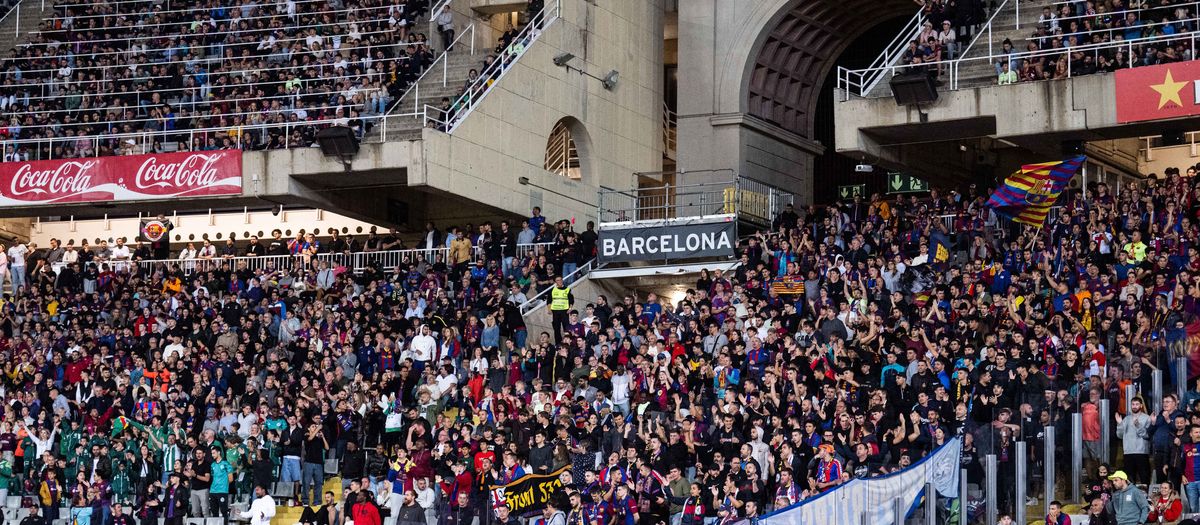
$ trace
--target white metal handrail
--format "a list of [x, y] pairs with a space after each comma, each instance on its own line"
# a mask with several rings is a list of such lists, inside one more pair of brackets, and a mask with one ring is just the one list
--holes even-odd
[[[149, 273], [162, 269], [178, 269], [186, 275], [218, 269], [222, 264], [228, 264], [235, 268], [240, 268], [244, 265], [248, 269], [255, 271], [260, 270], [276, 270], [289, 269], [303, 260], [299, 257], [291, 255], [277, 255], [275, 256], [247, 256], [229, 257], [215, 256], [211, 258], [185, 258], [142, 260], [133, 261], [137, 266], [140, 273]], [[119, 262], [110, 261], [111, 265]]]
[[1095, 29], [1070, 33], [1065, 32], [1049, 34], [1042, 36], [1032, 36], [1026, 39], [1028, 41], [1061, 38], [1065, 43], [1069, 37], [1075, 36], [1101, 34], [1106, 34], [1111, 39], [1114, 33], [1123, 33], [1128, 30], [1133, 29], [1141, 31], [1148, 28], [1152, 29], [1162, 26], [1178, 25], [1182, 26], [1186, 24], [1200, 22], [1200, 16], [1194, 16], [1191, 18], [1165, 22], [1152, 22], [1144, 23], [1135, 27], [1116, 27], [1099, 29]]
[[[155, 142], [161, 141], [165, 144], [170, 144], [170, 138], [187, 135], [187, 148], [177, 151], [188, 151], [197, 137], [215, 136], [235, 132], [237, 138], [235, 145], [240, 149], [252, 149], [263, 143], [251, 144], [247, 142], [247, 135], [274, 130], [282, 130], [285, 142], [283, 149], [302, 146], [289, 143], [292, 130], [307, 127], [324, 127], [342, 124], [341, 119], [326, 119], [322, 120], [274, 123], [250, 124], [167, 131], [148, 131], [94, 135], [86, 135], [0, 140], [0, 160], [7, 159], [21, 147], [42, 144], [49, 144], [49, 157], [42, 159], [30, 155], [28, 159], [22, 158], [3, 161], [46, 160], [54, 160], [53, 149], [55, 144], [77, 145], [82, 141], [89, 143], [91, 154], [82, 156], [73, 156], [67, 158], [83, 158], [96, 156], [101, 142], [135, 140], [135, 153], [151, 153]], [[386, 126], [388, 120], [423, 118], [424, 113], [398, 114], [370, 116], [362, 116], [358, 119], [365, 124], [372, 123], [376, 125]]]
[[677, 115], [664, 101], [663, 106], [663, 143], [664, 151], [669, 158], [674, 158], [677, 151]]
[[438, 62], [442, 62], [443, 67], [442, 84], [444, 88], [447, 84], [448, 76], [448, 59], [450, 50], [456, 48], [461, 41], [470, 33], [470, 55], [474, 57], [476, 49], [476, 35], [475, 24], [473, 23], [465, 28], [451, 43], [411, 84], [393, 103], [389, 111], [400, 108], [410, 93], [414, 94], [413, 99], [413, 114], [421, 112], [420, 103], [420, 93], [419, 86], [429, 73], [433, 71]]
[[[902, 56], [909, 42], [920, 33], [924, 19], [922, 9], [918, 9], [914, 15], [897, 34], [872, 63], [872, 67], [881, 67], [895, 64]], [[864, 89], [864, 92], [868, 92], [876, 86], [882, 79], [883, 74], [879, 74], [871, 78], [860, 78], [860, 83]]]
[[[204, 23], [216, 26], [222, 23], [245, 21], [249, 23], [260, 20], [283, 19], [293, 19], [333, 14], [353, 14], [372, 11], [391, 11], [394, 5], [383, 5], [315, 11], [297, 11], [294, 16], [283, 13], [270, 13], [237, 18], [213, 19]], [[88, 15], [78, 15], [70, 17], [73, 23], [94, 18], [103, 19], [107, 18], [136, 17], [144, 14], [133, 12], [116, 12]], [[183, 22], [140, 23], [126, 28], [132, 30], [144, 30], [154, 28], [174, 26], [190, 26], [194, 21], [188, 20]], [[48, 42], [38, 43], [34, 45], [47, 46], [55, 42], [61, 45], [111, 42], [115, 39], [64, 41], [48, 38]], [[69, 28], [51, 29], [29, 31], [28, 34], [52, 37], [59, 33], [66, 33], [76, 29], [73, 25]], [[182, 13], [197, 13], [195, 8], [155, 12], [154, 15], [163, 16]], [[161, 37], [155, 35], [135, 35], [115, 40], [153, 40]], [[230, 30], [223, 33], [235, 34], [259, 31], [253, 28]], [[230, 6], [228, 10], [241, 9], [237, 6]], [[59, 15], [51, 15], [51, 19], [59, 19]], [[386, 21], [386, 18], [370, 21]], [[165, 36], [169, 37], [177, 34], [171, 33]], [[357, 23], [365, 23], [367, 20], [361, 20]], [[105, 1], [105, 6], [110, 5]], [[176, 36], [188, 36], [182, 34]]]
[[[883, 69], [893, 74], [906, 69], [932, 68], [943, 65], [949, 66], [950, 81], [947, 88], [952, 91], [958, 89], [959, 79], [957, 74], [962, 63], [986, 62], [993, 65], [999, 60], [1017, 61], [1028, 59], [1079, 53], [1093, 53], [1098, 55], [1101, 50], [1118, 49], [1125, 50], [1127, 56], [1138, 57], [1132, 54], [1134, 48], [1149, 44], [1187, 40], [1191, 40], [1191, 49], [1195, 49], [1195, 43], [1200, 30], [1172, 35], [1158, 35], [1130, 40], [1125, 40], [1054, 49], [1021, 52], [1008, 54], [1001, 54], [928, 62], [917, 64], [901, 64], [879, 69]], [[849, 74], [862, 74], [866, 70], [848, 71]], [[1135, 67], [1136, 60], [1130, 60], [1126, 67]], [[1072, 61], [1068, 60], [1068, 69], [1072, 67]], [[868, 96], [866, 93], [858, 96]], [[848, 93], [844, 99], [848, 99]]]
[[[1130, 8], [1102, 13], [1075, 15], [1064, 17], [1057, 16], [1053, 21], [1061, 27], [1064, 21], [1068, 22], [1072, 21], [1103, 18], [1104, 17], [1119, 17], [1123, 19], [1126, 14], [1132, 13], [1136, 15], [1138, 20], [1142, 20], [1142, 14], [1146, 12], [1155, 12], [1174, 11], [1179, 8], [1193, 8], [1200, 6], [1200, 2], [1190, 2], [1182, 4], [1175, 4], [1164, 6], [1160, 5], [1156, 5], [1140, 8]], [[1054, 5], [1060, 5], [1066, 3], [1076, 3], [1076, 0], [1070, 0], [1067, 2], [1061, 2]]]
[[450, 5], [451, 0], [437, 0], [432, 9], [431, 8], [430, 22], [435, 21], [441, 15], [442, 11], [446, 9]]
[[[533, 15], [525, 26], [514, 38], [507, 49], [481, 72], [479, 77], [465, 88], [463, 93], [452, 102], [449, 114], [434, 106], [426, 105], [424, 111], [426, 120], [438, 124], [438, 128], [451, 135], [466, 117], [499, 82], [503, 77], [537, 40], [545, 29], [561, 16], [561, 0], [555, 0], [546, 4], [541, 11]], [[430, 115], [441, 115], [443, 119], [438, 119]]]
[[[547, 287], [531, 297], [519, 306], [519, 310], [522, 315], [526, 315], [547, 304], [546, 299], [553, 287]], [[600, 267], [595, 258], [593, 258], [581, 265], [574, 271], [563, 277], [565, 283], [573, 283], [585, 277], [594, 269]]]
[[[993, 52], [993, 42], [994, 42], [992, 30], [996, 17], [1003, 12], [1009, 0], [1003, 0], [999, 6], [994, 10], [985, 25], [985, 30], [978, 31], [974, 37], [956, 58], [956, 60], [961, 60], [969, 56], [968, 54], [982, 36], [986, 33], [988, 46], [988, 53], [990, 56]], [[1017, 28], [1019, 28], [1019, 12], [1017, 12], [1016, 20]], [[1020, 0], [1014, 0], [1014, 4], [1019, 5]]]
[[[229, 264], [236, 269], [244, 265], [249, 270], [274, 270], [289, 269], [306, 262], [328, 263], [332, 266], [343, 266], [356, 273], [375, 266], [390, 270], [404, 264], [422, 260], [431, 262], [446, 261], [449, 255], [449, 247], [441, 247], [396, 250], [343, 252], [322, 252], [314, 256], [292, 255], [236, 256], [229, 257], [223, 256], [142, 260], [134, 261], [142, 272], [151, 272], [158, 268], [177, 268], [187, 275], [197, 271], [202, 272], [218, 268], [223, 264]], [[515, 257], [522, 258], [544, 254], [555, 243], [534, 243], [530, 244], [517, 244]], [[480, 247], [473, 247], [471, 255], [473, 261], [487, 256]]]
[[14, 36], [20, 36], [20, 13], [21, 3], [19, 0], [16, 4], [9, 8], [7, 12], [0, 19], [0, 25], [12, 15], [16, 13], [15, 23]]
[[[350, 51], [362, 51], [379, 50], [381, 45], [376, 44], [355, 46], [343, 45], [336, 48], [332, 46], [318, 50], [305, 50], [293, 54], [300, 55], [308, 55], [317, 51], [324, 52], [332, 56], [341, 53], [348, 59]], [[72, 74], [83, 72], [105, 72], [111, 70], [128, 70], [131, 64], [127, 63], [102, 65], [71, 66]], [[236, 74], [298, 69], [330, 64], [308, 64], [306, 65], [236, 69], [223, 73]], [[227, 58], [223, 56], [205, 56], [192, 59], [197, 65], [209, 66], [225, 62], [240, 61], [241, 57]], [[107, 55], [113, 55], [120, 59], [126, 59], [131, 55], [140, 54], [127, 50], [106, 52], [88, 53], [88, 57], [101, 57]], [[429, 41], [419, 40], [409, 41], [405, 40], [386, 45], [399, 48], [429, 45]], [[22, 74], [38, 74], [56, 75], [61, 68], [36, 69], [22, 70]], [[174, 46], [163, 48], [147, 48], [143, 54], [150, 55], [159, 55], [174, 50]], [[144, 69], [157, 65], [169, 64], [170, 60], [163, 59], [142, 64], [132, 64]], [[137, 78], [150, 80], [175, 78], [171, 75], [148, 75]], [[363, 36], [392, 33], [392, 30], [362, 31]], [[95, 80], [87, 81], [71, 80], [72, 83], [101, 83], [112, 79], [106, 77]], [[319, 28], [329, 24], [316, 24], [309, 26], [288, 26], [288, 29]], [[73, 55], [45, 55], [45, 59], [70, 59]], [[277, 40], [277, 43], [300, 42], [304, 39]], [[129, 37], [102, 41], [107, 42], [132, 40]], [[39, 101], [53, 97], [31, 97]], [[60, 47], [69, 47], [69, 43], [60, 43]], [[0, 59], [0, 64], [14, 59]], [[285, 46], [283, 50], [290, 53], [290, 46]], [[182, 90], [180, 87], [161, 91]]]

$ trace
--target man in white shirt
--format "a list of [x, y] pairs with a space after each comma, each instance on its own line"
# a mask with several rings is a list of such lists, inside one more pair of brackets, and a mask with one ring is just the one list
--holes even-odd
[[164, 348], [163, 355], [164, 361], [170, 361], [170, 358], [174, 356], [180, 357], [184, 357], [185, 346], [181, 344], [179, 336], [170, 336], [171, 343]]
[[17, 289], [27, 285], [25, 269], [26, 265], [25, 258], [29, 250], [25, 244], [21, 243], [17, 243], [8, 249], [7, 254], [10, 265], [10, 270], [14, 295]]
[[419, 334], [414, 337], [409, 347], [409, 354], [414, 361], [414, 372], [421, 373], [429, 362], [432, 360], [437, 346], [437, 341], [430, 334], [430, 327], [427, 325], [422, 325]]
[[123, 272], [128, 270], [127, 263], [131, 258], [132, 254], [128, 246], [125, 244], [126, 240], [123, 236], [116, 239], [116, 245], [112, 250], [112, 260], [116, 263], [114, 266], [114, 270], [118, 272]]
[[[416, 501], [419, 506], [425, 510], [426, 522], [430, 524], [436, 524], [438, 521], [437, 517], [436, 496], [433, 490], [430, 486], [429, 479], [423, 477], [417, 479], [414, 488], [416, 495]], [[393, 516], [398, 515], [399, 505], [392, 514]]]
[[273, 499], [266, 491], [264, 487], [259, 485], [255, 487], [255, 498], [248, 510], [241, 513], [242, 519], [248, 519], [250, 525], [270, 525], [271, 520], [275, 515], [275, 511], [276, 505]]

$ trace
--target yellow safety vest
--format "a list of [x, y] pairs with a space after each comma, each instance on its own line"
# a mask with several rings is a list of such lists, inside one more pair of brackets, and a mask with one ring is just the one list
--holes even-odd
[[569, 300], [570, 288], [558, 288], [556, 287], [551, 290], [551, 298], [550, 309], [557, 311], [567, 310], [569, 307]]

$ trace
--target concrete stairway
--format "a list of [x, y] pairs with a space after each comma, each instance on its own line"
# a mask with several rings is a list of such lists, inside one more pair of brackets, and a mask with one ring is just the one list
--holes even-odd
[[[443, 59], [435, 63], [417, 83], [418, 87], [408, 92], [391, 111], [390, 115], [403, 115], [422, 111], [425, 105], [441, 106], [443, 97], [454, 101], [461, 93], [471, 70], [482, 71], [489, 47], [477, 46], [473, 55], [467, 45], [461, 43]], [[395, 140], [408, 140], [418, 138], [424, 123], [420, 116], [402, 117], [389, 117], [387, 122], [386, 139], [390, 141]], [[365, 141], [380, 141], [384, 138], [383, 126], [376, 126], [368, 136]], [[430, 115], [438, 119], [438, 115]]]
[[[1016, 52], [1023, 52], [1030, 36], [1034, 34], [1037, 21], [1044, 7], [1053, 7], [1056, 0], [1009, 0], [1003, 11], [999, 12], [993, 20], [991, 38], [993, 54], [999, 54], [1006, 39], [1010, 39]], [[958, 72], [959, 88], [978, 87], [997, 83], [993, 61], [973, 60], [960, 63]], [[988, 36], [985, 32], [963, 58], [980, 58], [988, 55]], [[1017, 13], [1015, 8], [1016, 2], [1020, 2], [1020, 29], [1016, 28]]]
[[[276, 514], [271, 522], [276, 525], [292, 525], [298, 523], [306, 507], [283, 504], [277, 499]], [[321, 494], [328, 492], [332, 492], [336, 502], [342, 501], [342, 481], [340, 477], [334, 477], [326, 480], [322, 488]]]
[[[0, 50], [7, 56], [7, 51], [28, 40], [28, 33], [38, 30], [38, 24], [53, 14], [52, 3], [39, 0], [26, 0], [19, 4], [20, 10], [12, 12], [0, 25]], [[1, 16], [8, 11], [0, 11]]]

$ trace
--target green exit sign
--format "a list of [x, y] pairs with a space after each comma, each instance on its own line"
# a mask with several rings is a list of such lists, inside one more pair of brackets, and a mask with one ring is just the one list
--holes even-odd
[[846, 185], [838, 186], [838, 194], [841, 199], [852, 199], [856, 197], [866, 197], [866, 184], [858, 184], [856, 185]]
[[913, 176], [898, 172], [889, 172], [887, 175], [887, 181], [888, 193], [908, 193], [929, 191], [929, 187], [926, 182]]

